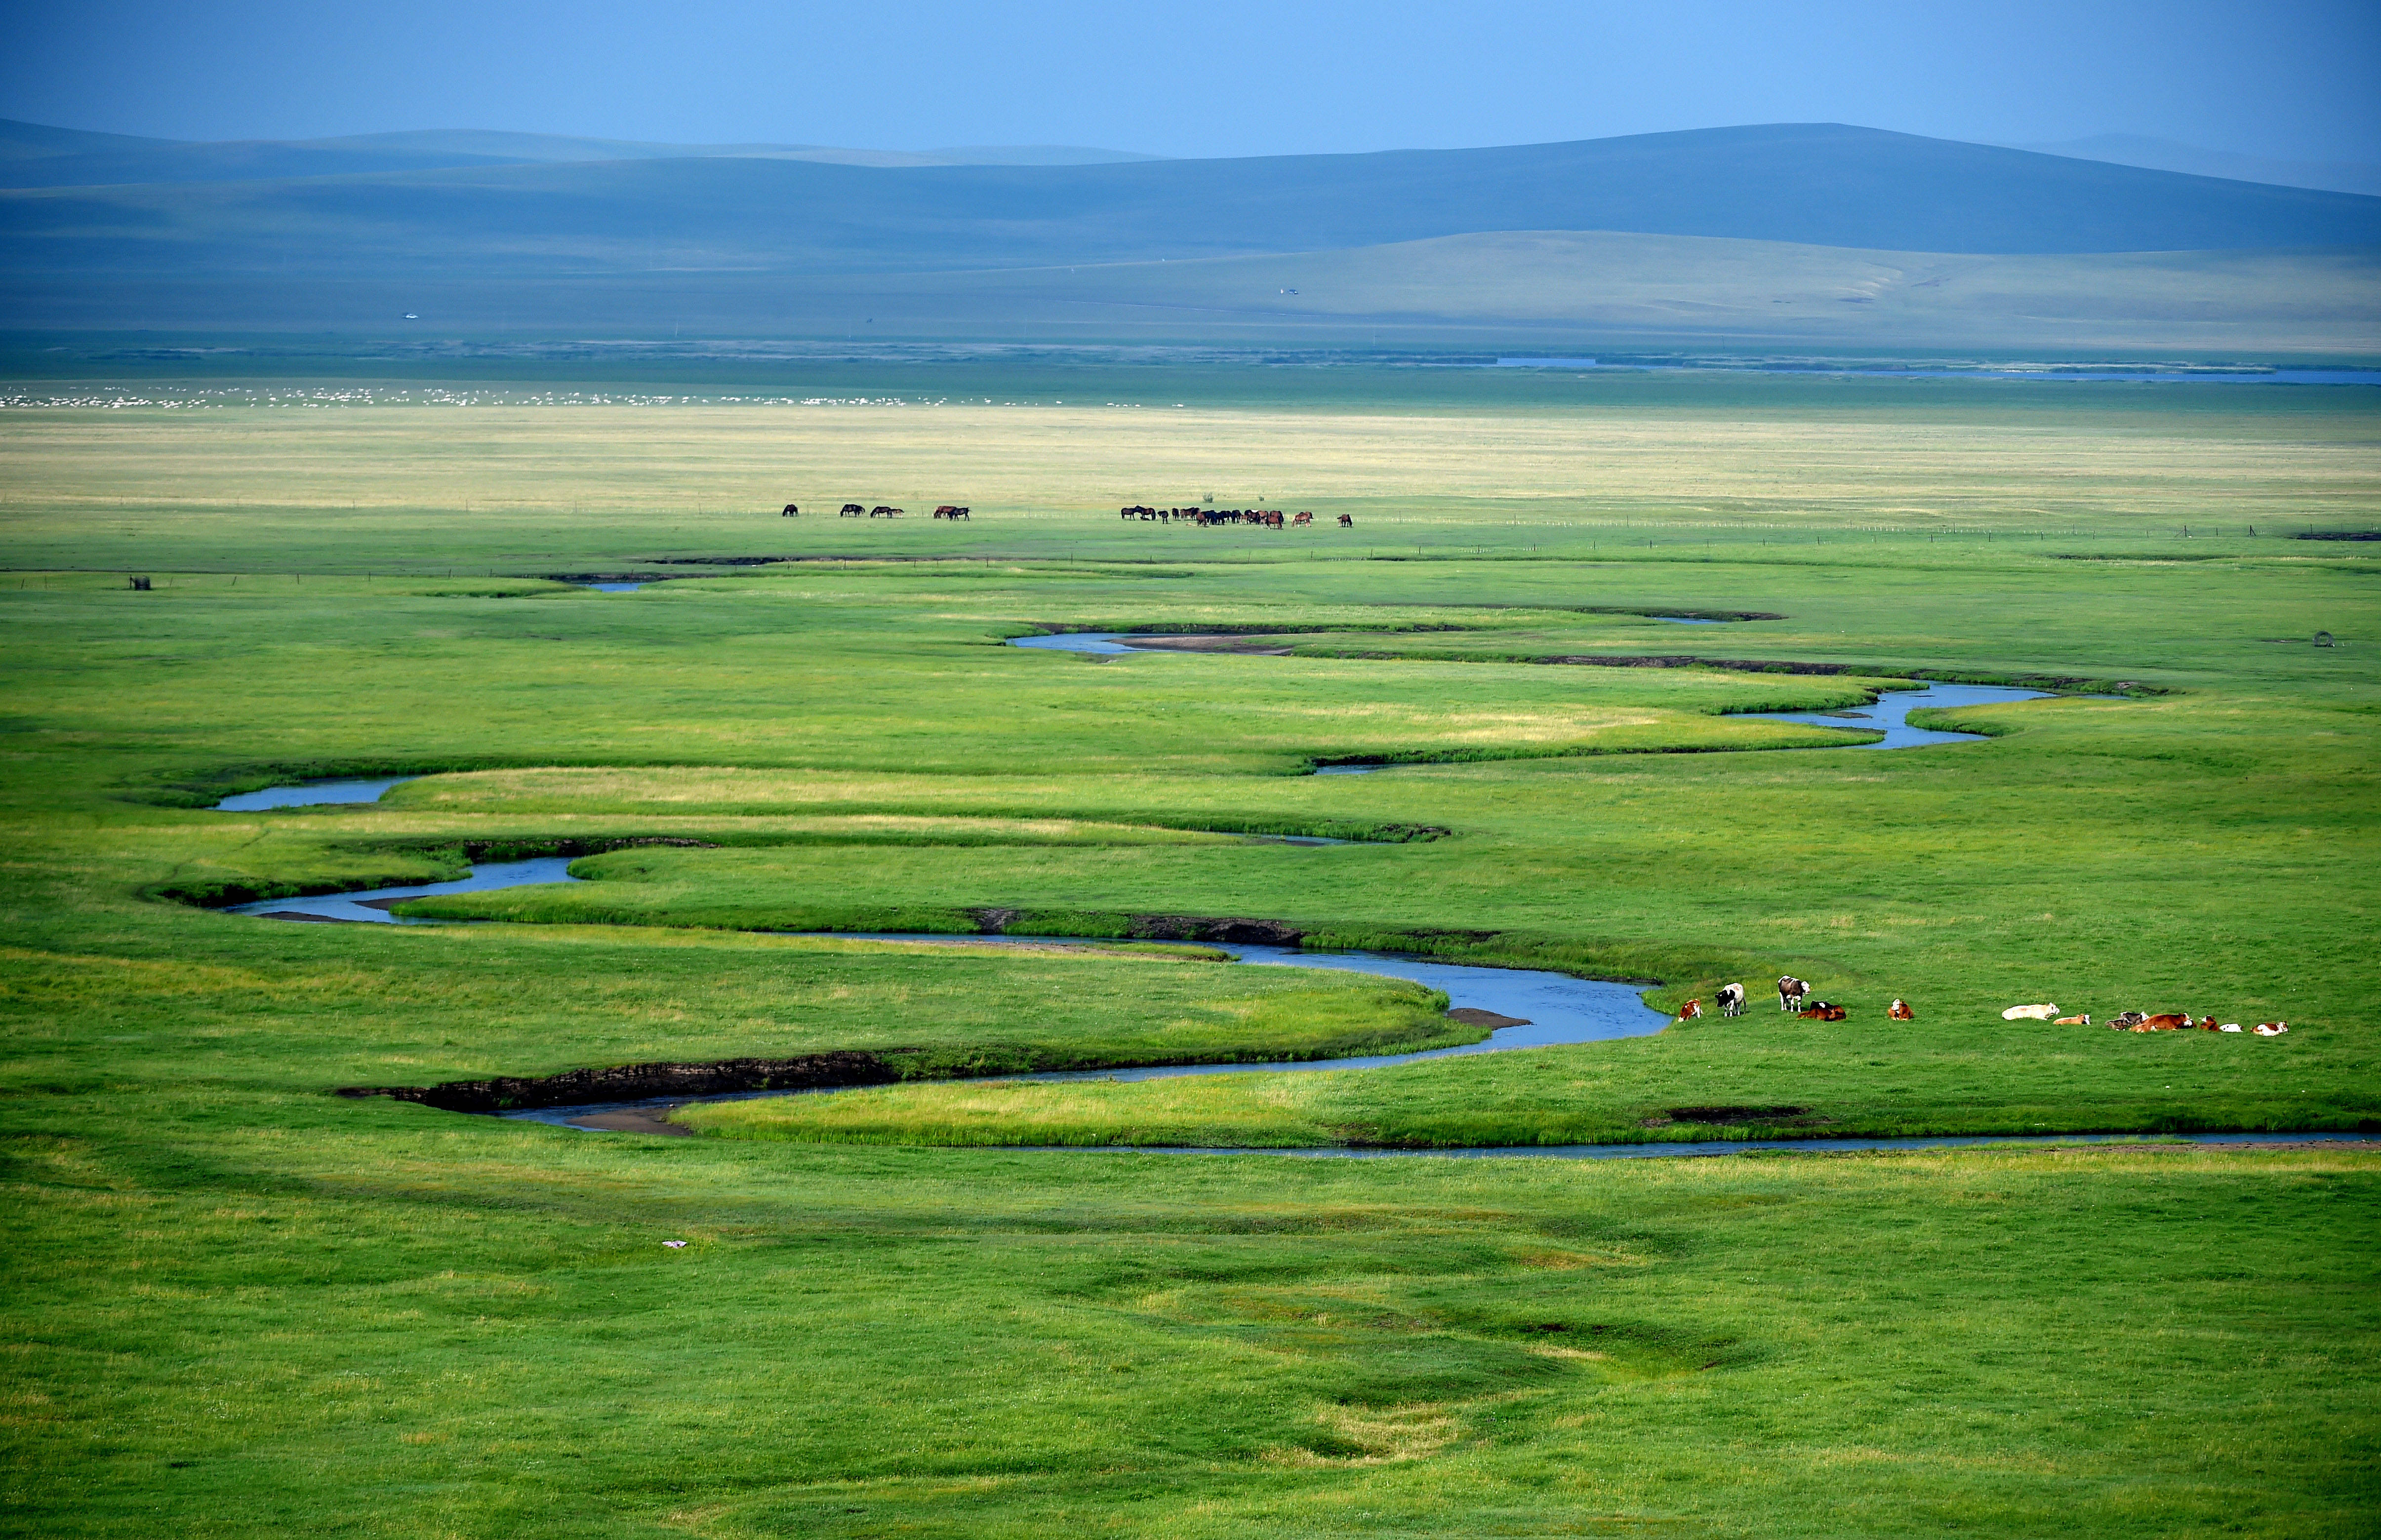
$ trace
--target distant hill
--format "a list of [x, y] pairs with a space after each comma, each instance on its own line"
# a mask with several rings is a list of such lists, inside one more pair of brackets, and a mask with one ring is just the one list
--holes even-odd
[[135, 184], [270, 180], [472, 166], [694, 158], [782, 159], [870, 166], [1052, 165], [1110, 164], [1158, 159], [1136, 152], [1067, 146], [974, 147], [913, 152], [776, 144], [684, 145], [482, 130], [428, 130], [291, 141], [186, 141], [92, 133], [0, 119], [0, 188], [53, 188]]
[[[1697, 257], [1700, 273], [1741, 270], [1746, 305], [1804, 292], [1762, 266], [1809, 269], [1811, 249], [1981, 257], [2074, 257], [2124, 253], [2291, 252], [2381, 247], [2381, 198], [2265, 186], [1838, 126], [1781, 125], [1483, 150], [1103, 164], [848, 164], [809, 146], [738, 146], [686, 156], [661, 147], [507, 135], [397, 135], [283, 148], [316, 155], [479, 157], [479, 164], [266, 179], [63, 187], [0, 191], [0, 325], [383, 327], [407, 310], [602, 330], [660, 312], [760, 331], [871, 324], [865, 295], [902, 292], [901, 274], [935, 274], [933, 327], [1005, 333], [1081, 269], [1134, 269], [1149, 297], [1120, 305], [1200, 307], [1172, 265], [1237, 258], [1375, 250], [1365, 285], [1415, 286], [1410, 301], [1348, 301], [1330, 314], [1460, 318], [1466, 327], [1618, 317], [1594, 288], [1606, 276], [1557, 236], [1592, 233], [1757, 245], [1761, 261]], [[2184, 261], [2128, 325], [2151, 326], [2161, 306], [2181, 305], [2200, 335], [2255, 292], [2239, 266], [2212, 289], [2209, 265]], [[2041, 283], [2140, 285], [2156, 262], [2052, 265], [2004, 295], [2019, 336]], [[1734, 285], [1643, 265], [1639, 246], [1626, 282], [1641, 300], [1663, 284], [1716, 295]], [[1825, 301], [1779, 333], [1817, 336], [1834, 315], [1849, 335], [1878, 333], [1848, 298]], [[2326, 295], [2371, 282], [2372, 267], [2350, 261], [2324, 279]], [[1920, 297], [1895, 303], [1903, 317], [1978, 313]], [[1427, 243], [1520, 233], [1527, 240], [1475, 241], [1459, 262]], [[992, 275], [1021, 269], [1044, 274], [1018, 290]], [[1262, 324], [1298, 326], [1276, 307], [1256, 307]], [[1777, 332], [1737, 309], [1727, 325]], [[1066, 152], [950, 152], [1018, 158]]]
[[2155, 138], [2111, 134], [2073, 140], [2028, 144], [2016, 147], [2045, 153], [2210, 176], [2300, 188], [2381, 196], [2381, 164], [2343, 162], [2309, 162], [2263, 157], [2210, 150]]

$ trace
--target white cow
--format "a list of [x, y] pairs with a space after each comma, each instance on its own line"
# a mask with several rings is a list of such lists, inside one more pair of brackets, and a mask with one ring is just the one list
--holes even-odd
[[2023, 1019], [2044, 1022], [2050, 1021], [2058, 1015], [2059, 1007], [2054, 1003], [2042, 1003], [2009, 1007], [2001, 1013], [2004, 1021], [2014, 1021]]

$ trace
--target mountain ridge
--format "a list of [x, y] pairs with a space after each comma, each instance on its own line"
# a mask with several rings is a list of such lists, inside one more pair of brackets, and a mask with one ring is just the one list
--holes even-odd
[[[1456, 262], [1424, 253], [1415, 243], [1524, 232], [1745, 241], [1782, 249], [1763, 260], [1782, 273], [1806, 262], [1782, 248], [2004, 258], [2381, 249], [2381, 198], [2272, 187], [1833, 125], [1769, 125], [1512, 148], [1059, 165], [857, 165], [768, 155], [507, 162], [275, 179], [19, 189], [0, 194], [0, 324], [186, 327], [201, 313], [239, 325], [320, 324], [349, 297], [383, 324], [433, 293], [482, 315], [539, 314], [550, 325], [609, 326], [625, 314], [676, 310], [743, 317], [733, 324], [865, 326], [868, 285], [910, 274], [1041, 271], [1400, 248], [1364, 268], [1374, 287], [1408, 270], [1416, 283], [1483, 284], [1515, 301], [1543, 292], [1549, 320], [1620, 313], [1592, 300], [1593, 243], [1489, 241]], [[2134, 333], [2167, 304], [2198, 338], [2220, 334], [2225, 306], [2263, 309], [2237, 266], [2214, 288], [2146, 263], [2063, 269], [2076, 284], [2152, 284]], [[2364, 336], [2363, 263], [2324, 279]], [[971, 286], [994, 332], [1017, 321], [1010, 292], [989, 281]], [[1485, 314], [1471, 297], [1422, 295], [1389, 312]], [[801, 296], [830, 278], [859, 314], [831, 315]], [[2058, 314], [2114, 313], [2082, 293]], [[2047, 290], [2031, 277], [2008, 292], [2012, 306]], [[1626, 279], [1642, 313], [1647, 274]], [[1497, 325], [1530, 319], [1498, 301]]]

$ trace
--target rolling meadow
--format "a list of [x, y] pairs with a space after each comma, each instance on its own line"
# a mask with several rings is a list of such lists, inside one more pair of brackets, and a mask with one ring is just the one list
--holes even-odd
[[[2375, 930], [2381, 547], [2326, 536], [2373, 528], [2381, 463], [2370, 389], [1519, 370], [739, 361], [641, 379], [599, 361], [268, 377], [159, 364], [71, 379], [16, 363], [0, 394], [5, 1023], [8, 1524], [43, 1534], [2368, 1534], [2375, 1503], [2376, 1154], [2319, 1135], [2381, 1130]], [[1231, 918], [1354, 946], [1638, 981], [1663, 1011], [1740, 978], [1754, 1008], [1634, 1038], [1352, 1071], [1032, 1085], [1018, 1071], [1390, 1052], [1479, 1039], [1430, 989], [1357, 973], [1241, 966], [1152, 939]], [[676, 1137], [593, 1133], [334, 1093], [626, 1064], [866, 1054], [886, 1085], [678, 1110]], [[472, 861], [567, 855], [575, 882], [409, 901], [397, 926], [283, 923], [218, 911], [233, 903], [457, 876]], [[1918, 678], [2033, 685], [2045, 697], [1935, 714], [1980, 742], [1877, 751], [1857, 732], [1730, 714], [1838, 710]], [[1735, 1138], [2106, 1132], [2147, 1143], [1594, 1160], [1529, 1156], [1538, 1146]], [[2028, 1000], [2289, 1022], [2287, 1036], [2124, 1033], [2000, 1019]], [[415, 776], [372, 805], [218, 812], [226, 793], [338, 775]], [[1119, 503], [1312, 509], [1316, 527], [1278, 532], [1120, 521]], [[1005, 645], [1056, 629], [1179, 633], [1194, 649], [1089, 656]], [[1787, 971], [1851, 1011], [1837, 1025], [1782, 1017], [1764, 994]], [[2280, 1148], [2156, 1143], [2194, 1130], [2306, 1133]], [[1104, 945], [957, 945], [983, 928]], [[837, 519], [844, 501], [906, 505], [902, 520]]]

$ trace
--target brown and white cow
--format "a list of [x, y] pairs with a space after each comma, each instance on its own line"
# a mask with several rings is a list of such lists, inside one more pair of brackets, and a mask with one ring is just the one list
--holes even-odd
[[2054, 1025], [2090, 1025], [2092, 1022], [2091, 1015], [2087, 1013], [2076, 1015], [2057, 1018]]
[[1781, 1012], [1789, 1013], [1798, 1010], [1809, 988], [1808, 983], [1791, 976], [1781, 976], [1777, 983]]
[[1701, 1018], [1703, 1013], [1700, 998], [1688, 1000], [1680, 1009], [1676, 1019], [1679, 1022]]
[[1823, 1000], [1812, 1001], [1798, 1013], [1800, 1018], [1826, 1022], [1841, 1021], [1847, 1019], [1849, 1013], [1846, 1008]]
[[2285, 1034], [2289, 1029], [2286, 1023], [2282, 1022], [2260, 1023], [2252, 1029], [2254, 1035], [2262, 1037], [2274, 1037]]
[[1914, 1021], [1914, 1013], [1905, 1000], [1896, 997], [1889, 1005], [1887, 1013], [1889, 1019], [1899, 1021]]

